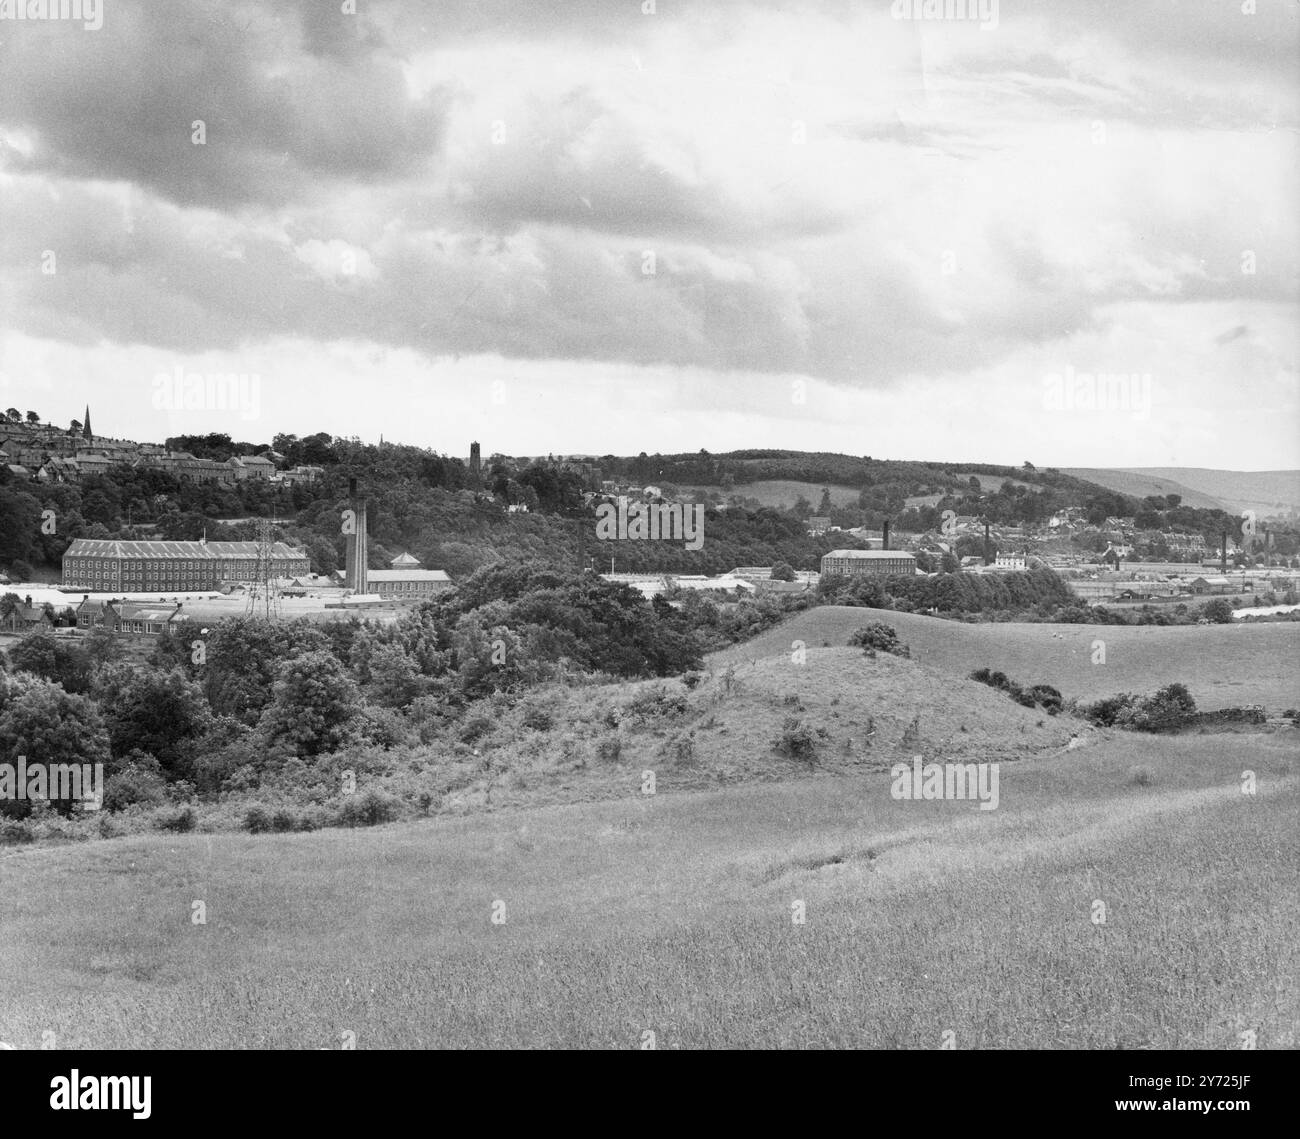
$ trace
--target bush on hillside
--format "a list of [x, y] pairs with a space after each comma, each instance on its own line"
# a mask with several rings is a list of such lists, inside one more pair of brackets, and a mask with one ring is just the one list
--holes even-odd
[[471, 746], [479, 741], [484, 736], [492, 732], [495, 727], [494, 721], [484, 716], [475, 716], [468, 720], [462, 727], [459, 733], [459, 738], [461, 742]]
[[259, 805], [253, 805], [246, 810], [243, 821], [244, 829], [255, 834], [269, 832], [272, 828], [271, 816], [265, 808]]
[[156, 760], [135, 752], [132, 761], [120, 771], [105, 780], [102, 807], [111, 812], [117, 812], [135, 804], [150, 806], [162, 805], [166, 797], [166, 784]]
[[657, 687], [638, 694], [627, 704], [626, 711], [633, 720], [643, 722], [674, 718], [685, 715], [689, 707], [686, 695], [679, 693], [670, 693], [661, 687]]
[[902, 657], [910, 657], [910, 647], [902, 642], [894, 628], [881, 621], [873, 621], [855, 631], [848, 640], [851, 647], [861, 647], [865, 649], [882, 651]]
[[541, 732], [548, 732], [554, 725], [554, 717], [546, 708], [539, 705], [532, 705], [524, 713], [522, 720], [524, 726], [530, 729]]
[[1150, 697], [1131, 694], [1119, 694], [1080, 707], [1081, 714], [1098, 726], [1115, 727], [1148, 732], [1176, 731], [1191, 724], [1196, 717], [1196, 704], [1185, 684], [1175, 682], [1163, 687]]
[[337, 812], [338, 825], [351, 827], [374, 826], [394, 820], [400, 813], [401, 802], [392, 796], [373, 788], [368, 788], [367, 791], [345, 796]]
[[161, 812], [155, 819], [155, 824], [158, 829], [178, 833], [185, 833], [195, 830], [198, 821], [197, 814], [191, 806], [186, 805], [173, 812]]
[[778, 753], [792, 759], [798, 759], [812, 762], [815, 758], [817, 737], [808, 724], [796, 716], [788, 716], [784, 719], [781, 733], [776, 742], [775, 746]]
[[1023, 706], [1030, 708], [1041, 707], [1051, 715], [1056, 715], [1063, 709], [1063, 699], [1060, 692], [1052, 686], [1044, 684], [1037, 684], [1027, 688], [1010, 679], [1002, 672], [981, 668], [970, 673], [968, 678], [998, 689]]

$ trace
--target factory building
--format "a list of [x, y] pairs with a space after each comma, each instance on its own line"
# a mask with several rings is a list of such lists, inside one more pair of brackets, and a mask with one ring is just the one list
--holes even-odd
[[[83, 539], [74, 539], [63, 557], [63, 586], [94, 592], [210, 591], [232, 584], [258, 581], [258, 542], [130, 541]], [[290, 577], [307, 574], [310, 568], [307, 553], [276, 541], [270, 547], [270, 572], [272, 577]]]
[[849, 576], [885, 576], [894, 575], [913, 576], [916, 571], [916, 558], [910, 553], [888, 549], [876, 550], [838, 549], [826, 553], [821, 560], [821, 573], [823, 578], [830, 575]]

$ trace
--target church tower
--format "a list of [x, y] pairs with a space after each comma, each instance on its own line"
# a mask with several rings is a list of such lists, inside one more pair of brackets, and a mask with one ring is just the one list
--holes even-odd
[[82, 427], [82, 437], [87, 441], [93, 441], [93, 434], [91, 425], [89, 409], [87, 404]]

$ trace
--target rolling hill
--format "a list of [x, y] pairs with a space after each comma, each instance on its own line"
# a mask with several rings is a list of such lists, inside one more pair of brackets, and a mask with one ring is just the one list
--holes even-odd
[[1114, 491], [1140, 498], [1150, 495], [1180, 494], [1185, 505], [1209, 509], [1221, 509], [1236, 515], [1250, 508], [1263, 517], [1300, 512], [1300, 471], [1272, 471], [1246, 472], [1200, 468], [1155, 467], [1114, 469], [1088, 468], [1063, 468], [1063, 473], [1093, 482]]
[[[1059, 689], [1064, 697], [1090, 701], [1121, 692], [1149, 692], [1174, 681], [1186, 683], [1202, 709], [1208, 710], [1259, 702], [1273, 715], [1300, 704], [1295, 662], [1300, 658], [1300, 623], [1196, 626], [1104, 626], [1018, 623], [968, 624], [899, 612], [825, 605], [797, 615], [748, 642], [723, 650], [709, 658], [712, 667], [790, 654], [792, 641], [802, 640], [811, 654], [824, 645], [845, 646], [852, 631], [876, 619], [893, 626], [911, 648], [913, 660], [963, 679], [977, 668], [988, 667], [1024, 684], [1047, 683]], [[1105, 643], [1105, 663], [1092, 663], [1098, 641]]]

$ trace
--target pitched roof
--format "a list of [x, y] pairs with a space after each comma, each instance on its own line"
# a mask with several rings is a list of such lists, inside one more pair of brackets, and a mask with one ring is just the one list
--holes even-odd
[[404, 552], [390, 561], [390, 566], [395, 569], [406, 567], [411, 568], [419, 568], [421, 564], [419, 560], [414, 557], [408, 552]]
[[124, 602], [115, 606], [121, 620], [130, 620], [152, 622], [160, 622], [169, 620], [174, 617], [179, 617], [181, 610], [175, 606], [164, 606]]
[[823, 557], [839, 558], [872, 559], [899, 558], [897, 557], [914, 558], [913, 554], [905, 551], [891, 550], [874, 550], [838, 549], [827, 552]]
[[[101, 540], [76, 538], [69, 546], [64, 556], [78, 556], [102, 558], [150, 558], [229, 559], [257, 558], [259, 543], [251, 541], [220, 541], [208, 542], [149, 540]], [[306, 559], [307, 554], [282, 542], [272, 542], [271, 554], [274, 559]]]
[[451, 579], [445, 571], [439, 570], [414, 569], [367, 570], [367, 580], [377, 582], [418, 581], [444, 581], [450, 583]]

